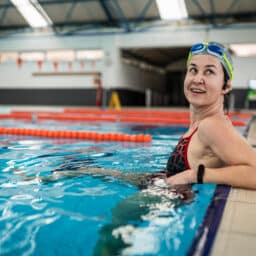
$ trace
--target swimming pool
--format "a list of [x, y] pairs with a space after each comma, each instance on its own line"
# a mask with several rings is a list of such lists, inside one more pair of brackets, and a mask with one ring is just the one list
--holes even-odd
[[153, 139], [151, 143], [113, 142], [85, 141], [74, 139], [55, 139], [8, 135], [1, 135], [0, 140], [1, 149], [0, 166], [0, 255], [160, 255], [186, 255], [196, 249], [195, 241], [200, 225], [203, 221], [208, 207], [211, 204], [216, 185], [197, 185], [185, 188], [179, 193], [172, 192], [168, 193], [161, 186], [152, 190], [140, 190], [132, 184], [123, 180], [109, 176], [101, 175], [80, 175], [70, 178], [58, 177], [53, 181], [39, 181], [44, 177], [52, 176], [54, 170], [62, 171], [64, 169], [74, 170], [86, 167], [100, 167], [117, 170], [128, 173], [136, 173], [155, 172], [164, 169], [169, 155], [186, 127], [180, 126], [163, 126], [108, 123], [79, 123], [44, 121], [35, 124], [28, 122], [9, 120], [1, 121], [1, 126], [8, 127], [45, 128], [100, 131], [124, 132], [129, 133], [146, 133], [152, 135]]

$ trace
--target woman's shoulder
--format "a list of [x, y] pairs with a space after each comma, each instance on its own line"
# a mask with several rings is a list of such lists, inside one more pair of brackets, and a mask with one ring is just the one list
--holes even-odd
[[215, 115], [216, 116], [211, 116], [204, 119], [199, 123], [198, 130], [198, 136], [203, 140], [205, 140], [209, 142], [211, 141], [211, 139], [215, 140], [217, 136], [219, 138], [225, 136], [225, 134], [230, 133], [230, 131], [234, 129], [230, 120], [225, 116], [221, 116]]
[[215, 115], [207, 117], [200, 121], [198, 128], [201, 130], [213, 130], [222, 127], [222, 128], [227, 127], [232, 127], [232, 124], [230, 120], [227, 116], [223, 115]]

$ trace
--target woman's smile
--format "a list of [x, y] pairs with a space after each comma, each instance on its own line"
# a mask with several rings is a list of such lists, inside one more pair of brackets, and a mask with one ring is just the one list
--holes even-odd
[[207, 92], [203, 89], [195, 87], [191, 87], [190, 90], [193, 94], [203, 94]]

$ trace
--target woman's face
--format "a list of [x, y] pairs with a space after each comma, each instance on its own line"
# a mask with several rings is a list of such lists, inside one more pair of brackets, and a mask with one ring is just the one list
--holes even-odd
[[215, 57], [210, 55], [196, 55], [192, 57], [190, 62], [187, 68], [187, 71], [184, 83], [184, 92], [186, 97], [190, 104], [200, 107], [203, 106], [210, 106], [208, 105], [223, 103], [223, 96], [226, 90], [223, 90], [224, 80], [224, 73], [221, 62]]

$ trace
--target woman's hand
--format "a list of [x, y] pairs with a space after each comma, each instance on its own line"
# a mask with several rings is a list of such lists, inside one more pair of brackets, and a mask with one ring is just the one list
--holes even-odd
[[197, 181], [197, 173], [193, 169], [189, 169], [187, 170], [182, 172], [167, 178], [166, 179], [166, 183], [173, 186], [174, 185], [189, 184], [196, 183]]

